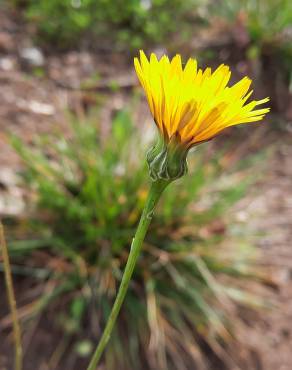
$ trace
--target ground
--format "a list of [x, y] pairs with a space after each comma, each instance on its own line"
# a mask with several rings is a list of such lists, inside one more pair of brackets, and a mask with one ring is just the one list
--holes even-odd
[[260, 319], [252, 321], [252, 327], [245, 334], [249, 343], [255, 347], [262, 361], [261, 369], [266, 370], [287, 370], [291, 368], [292, 359], [291, 355], [292, 341], [292, 287], [291, 283], [292, 277], [292, 249], [291, 245], [292, 231], [292, 196], [291, 187], [292, 169], [290, 161], [292, 153], [292, 138], [288, 136], [287, 140], [277, 142], [275, 152], [268, 164], [267, 171], [261, 182], [257, 186], [256, 192], [248, 196], [243, 202], [246, 202], [247, 220], [253, 214], [252, 220], [249, 220], [255, 230], [262, 231], [264, 236], [259, 240], [258, 245], [261, 251], [261, 263], [265, 267], [276, 284], [275, 288], [271, 297], [276, 305], [274, 309], [262, 312]]

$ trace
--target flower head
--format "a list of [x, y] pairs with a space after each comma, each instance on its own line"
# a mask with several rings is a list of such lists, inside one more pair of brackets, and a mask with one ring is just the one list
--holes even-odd
[[258, 101], [254, 100], [247, 103], [252, 93], [250, 89], [251, 81], [247, 76], [232, 86], [227, 87], [231, 74], [228, 66], [222, 64], [212, 73], [210, 68], [198, 69], [196, 60], [190, 58], [183, 69], [180, 55], [176, 55], [171, 61], [164, 55], [159, 61], [153, 52], [148, 60], [143, 51], [140, 51], [140, 59], [134, 58], [134, 64], [138, 77], [146, 94], [151, 112], [157, 126], [164, 138], [167, 142], [175, 135], [183, 145], [190, 147], [198, 143], [211, 139], [224, 129], [229, 126], [261, 120], [270, 108], [254, 109], [259, 105], [268, 102], [268, 97]]
[[[176, 55], [171, 61], [165, 54], [159, 61], [153, 52], [148, 60], [143, 51], [140, 51], [140, 58], [135, 58], [134, 63], [137, 75], [146, 94], [152, 115], [160, 133], [160, 141], [148, 155], [149, 166], [155, 160], [157, 169], [162, 167], [158, 162], [170, 160], [169, 150], [171, 147], [172, 161], [179, 155], [181, 160], [186, 158], [187, 151], [196, 144], [212, 139], [224, 129], [230, 126], [262, 120], [270, 108], [254, 109], [259, 105], [268, 102], [268, 98], [247, 102], [253, 91], [249, 91], [251, 83], [249, 78], [245, 77], [232, 86], [227, 86], [230, 79], [231, 73], [228, 66], [222, 64], [212, 73], [210, 68], [198, 69], [196, 60], [190, 58], [183, 68], [180, 55]], [[174, 175], [162, 171], [158, 174], [154, 170], [153, 177], [166, 177]], [[186, 163], [177, 174], [178, 178], [186, 172]], [[160, 154], [164, 151], [165, 155]]]

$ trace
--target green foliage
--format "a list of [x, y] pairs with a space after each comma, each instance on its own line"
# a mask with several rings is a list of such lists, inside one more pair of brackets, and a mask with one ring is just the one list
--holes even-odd
[[292, 3], [288, 0], [244, 0], [242, 1], [223, 1], [222, 6], [218, 8], [221, 14], [233, 20], [241, 13], [241, 15], [245, 20], [252, 40], [260, 43], [273, 40], [281, 35], [291, 27], [292, 19]]
[[285, 69], [291, 72], [292, 48], [291, 32], [292, 16], [292, 3], [288, 0], [245, 0], [243, 1], [223, 1], [222, 5], [219, 9], [219, 14], [233, 21], [239, 17], [246, 26], [251, 40], [252, 45], [248, 51], [248, 57], [255, 59], [263, 53], [270, 55], [274, 55], [275, 59], [279, 58], [279, 54], [283, 60]]
[[[111, 41], [124, 46], [136, 48], [142, 46], [144, 41], [148, 40], [158, 42], [162, 41], [172, 32], [177, 31], [177, 21], [184, 18], [196, 9], [199, 0], [180, 1], [176, 0], [89, 0], [41, 0], [37, 1], [31, 0], [26, 0], [24, 13], [27, 19], [36, 25], [39, 34], [44, 41], [51, 41], [56, 45], [63, 47], [78, 45], [80, 38], [93, 41], [96, 35], [104, 47], [107, 44]], [[103, 37], [105, 42], [101, 42]]]
[[[31, 148], [23, 144], [20, 138], [13, 138], [13, 145], [26, 163], [23, 175], [26, 185], [32, 191], [30, 217], [38, 240], [11, 244], [10, 251], [15, 258], [28, 258], [32, 261], [37, 250], [45, 245], [49, 256], [44, 268], [47, 272], [45, 278], [53, 288], [40, 299], [37, 309], [42, 310], [59, 297], [66, 297], [67, 307], [57, 315], [66, 335], [80, 334], [76, 349], [81, 356], [87, 356], [92, 345], [87, 340], [90, 334], [96, 342], [109, 314], [123, 272], [129, 249], [143, 206], [149, 184], [148, 174], [145, 162], [145, 145], [133, 126], [127, 112], [119, 112], [113, 121], [110, 135], [102, 138], [99, 126], [89, 121], [72, 124], [70, 137], [66, 139], [58, 128], [54, 135], [38, 137]], [[233, 173], [222, 173], [221, 160], [225, 154], [215, 157], [203, 145], [191, 155], [189, 166], [191, 174], [171, 184], [163, 196], [150, 228], [110, 345], [104, 359], [106, 369], [143, 369], [161, 369], [189, 369], [201, 363], [202, 355], [198, 349], [198, 342], [202, 341], [217, 348], [231, 337], [226, 317], [234, 300], [254, 302], [231, 281], [229, 286], [220, 282], [219, 275], [231, 279], [246, 279], [253, 276], [245, 262], [246, 252], [251, 252], [241, 239], [232, 249], [225, 216], [228, 208], [243, 196], [249, 178], [243, 170]], [[82, 327], [91, 329], [82, 332]]]

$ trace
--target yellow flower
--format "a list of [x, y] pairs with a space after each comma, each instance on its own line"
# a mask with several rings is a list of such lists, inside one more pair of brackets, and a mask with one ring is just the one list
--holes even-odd
[[254, 109], [259, 105], [268, 102], [269, 98], [247, 102], [252, 93], [250, 89], [251, 81], [247, 76], [232, 86], [227, 87], [231, 74], [228, 66], [222, 64], [212, 73], [210, 68], [198, 69], [196, 60], [190, 58], [183, 69], [180, 55], [176, 55], [171, 61], [164, 55], [159, 61], [153, 52], [148, 60], [143, 51], [140, 51], [140, 60], [135, 57], [134, 62], [137, 75], [145, 91], [153, 118], [165, 142], [169, 142], [175, 137], [177, 142], [187, 149], [201, 142], [211, 139], [224, 129], [230, 126], [262, 120], [270, 108]]

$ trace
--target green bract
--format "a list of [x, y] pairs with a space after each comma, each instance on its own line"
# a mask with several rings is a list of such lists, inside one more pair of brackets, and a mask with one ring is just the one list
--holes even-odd
[[156, 144], [148, 151], [147, 156], [147, 164], [148, 162], [150, 176], [153, 181], [160, 179], [167, 180], [171, 181], [179, 178], [185, 175], [188, 171], [186, 158], [188, 150], [180, 144], [176, 137], [177, 136], [173, 136], [169, 142], [165, 142], [161, 136]]

